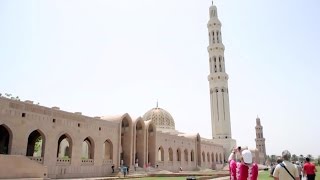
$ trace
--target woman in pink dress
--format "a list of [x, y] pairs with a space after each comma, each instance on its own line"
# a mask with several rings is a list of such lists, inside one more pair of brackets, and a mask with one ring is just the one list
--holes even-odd
[[236, 148], [229, 157], [229, 166], [230, 176], [230, 180], [257, 180], [258, 176], [258, 168], [257, 164], [252, 162], [252, 155], [250, 151], [248, 150], [243, 150], [241, 153], [240, 162], [236, 162], [235, 160]]

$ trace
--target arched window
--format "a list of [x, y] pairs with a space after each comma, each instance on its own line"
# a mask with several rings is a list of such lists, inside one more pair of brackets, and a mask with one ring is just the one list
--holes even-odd
[[113, 160], [113, 145], [112, 143], [109, 139], [105, 141], [103, 145], [103, 159], [106, 160]]
[[222, 154], [220, 153], [219, 157], [220, 155], [220, 162], [222, 165]]
[[214, 153], [211, 153], [211, 162], [215, 162], [214, 159]]
[[168, 152], [169, 156], [169, 160], [168, 158], [169, 161], [173, 161], [173, 152], [172, 148], [169, 148]]
[[160, 148], [159, 146], [158, 153], [158, 161], [164, 161], [164, 150], [162, 146]]
[[218, 164], [218, 154], [216, 152], [216, 161]]
[[11, 131], [8, 127], [4, 125], [0, 125], [0, 154], [9, 154], [11, 149], [11, 145], [12, 135]]
[[202, 159], [204, 163], [205, 161], [205, 152], [202, 152]]
[[87, 137], [82, 143], [82, 154], [81, 158], [84, 159], [94, 159], [94, 149], [93, 140], [91, 138]]
[[188, 161], [188, 150], [186, 148], [184, 151], [184, 157], [185, 161]]
[[222, 63], [221, 62], [222, 58], [223, 57], [219, 56], [219, 72], [222, 72]]
[[216, 34], [217, 36], [217, 43], [220, 43], [219, 35], [219, 31], [218, 30]]
[[216, 59], [215, 55], [214, 58], [214, 71], [217, 72]]
[[209, 58], [210, 71], [211, 74], [213, 72], [212, 67], [212, 65], [211, 58]]
[[58, 139], [58, 143], [57, 156], [59, 158], [67, 159], [71, 159], [72, 153], [72, 140], [68, 134], [65, 134], [59, 137], [61, 138]]
[[210, 155], [208, 151], [207, 154], [207, 161], [210, 162]]
[[41, 131], [37, 130], [36, 130], [29, 134], [28, 140], [26, 156], [39, 157], [43, 157], [44, 155], [44, 146], [45, 142], [43, 133]]
[[181, 161], [181, 151], [179, 147], [177, 150], [177, 161]]
[[191, 154], [191, 162], [194, 162], [194, 151], [192, 149]]
[[212, 33], [212, 39], [213, 45], [215, 42], [215, 35], [213, 31]]

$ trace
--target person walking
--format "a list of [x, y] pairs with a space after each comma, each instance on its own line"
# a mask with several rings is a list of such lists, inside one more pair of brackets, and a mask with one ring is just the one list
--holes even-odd
[[112, 173], [114, 173], [114, 169], [115, 167], [113, 163], [111, 167], [112, 169]]
[[307, 157], [305, 160], [305, 163], [303, 167], [304, 176], [308, 177], [307, 178], [307, 180], [315, 180], [315, 175], [316, 177], [315, 173], [317, 172], [317, 169], [316, 169], [314, 164], [310, 162], [310, 158]]
[[296, 161], [295, 164], [299, 174], [300, 180], [302, 180], [302, 173], [303, 175], [302, 170], [302, 166], [301, 166], [299, 161]]
[[298, 170], [295, 165], [290, 162], [291, 155], [289, 151], [287, 150], [285, 150], [282, 152], [282, 156], [283, 162], [279, 164], [276, 166], [273, 174], [274, 180], [289, 180], [291, 179], [298, 180], [300, 179], [299, 175]]
[[278, 158], [276, 162], [276, 164], [271, 167], [270, 175], [268, 176], [273, 177], [273, 175], [275, 168], [278, 164], [282, 163], [282, 159], [280, 158]]

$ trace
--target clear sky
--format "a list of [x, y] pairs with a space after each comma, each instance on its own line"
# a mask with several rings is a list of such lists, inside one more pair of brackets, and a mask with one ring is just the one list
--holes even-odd
[[[79, 111], [86, 115], [93, 116], [120, 114], [127, 112], [132, 116], [141, 116], [159, 102], [159, 106], [169, 111], [175, 120], [177, 130], [184, 132], [199, 132], [202, 137], [211, 138], [211, 127], [208, 74], [209, 70], [207, 25], [210, 0], [112, 0], [94, 1], [74, 0], [36, 1], [0, 0], [0, 93], [10, 93], [24, 100], [32, 100], [48, 107], [57, 106], [66, 111], [75, 112]], [[255, 148], [255, 120], [258, 114], [263, 125], [268, 154], [280, 154], [284, 148], [297, 155], [304, 154], [320, 155], [319, 127], [320, 89], [320, 63], [319, 59], [320, 47], [320, 0], [240, 0], [216, 0], [219, 18], [222, 23], [222, 34], [225, 47], [226, 70], [229, 75], [229, 85], [231, 117], [233, 138], [240, 144]]]

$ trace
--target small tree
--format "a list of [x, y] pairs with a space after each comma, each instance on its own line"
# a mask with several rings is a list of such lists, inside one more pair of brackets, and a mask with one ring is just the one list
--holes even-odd
[[319, 167], [320, 164], [320, 154], [317, 159], [317, 163]]
[[34, 150], [34, 152], [37, 157], [41, 157], [41, 155], [42, 151], [41, 153], [42, 147], [42, 138], [40, 135], [36, 140]]
[[294, 162], [299, 160], [297, 155], [293, 154], [291, 157], [291, 161], [295, 161]]
[[274, 162], [275, 164], [277, 160], [277, 156], [275, 155], [271, 155], [270, 158], [270, 162], [274, 164]]
[[314, 159], [312, 155], [310, 154], [307, 155], [307, 157], [311, 160], [309, 161], [314, 161]]
[[304, 160], [304, 156], [301, 154], [298, 159], [299, 159], [300, 162], [303, 162]]

